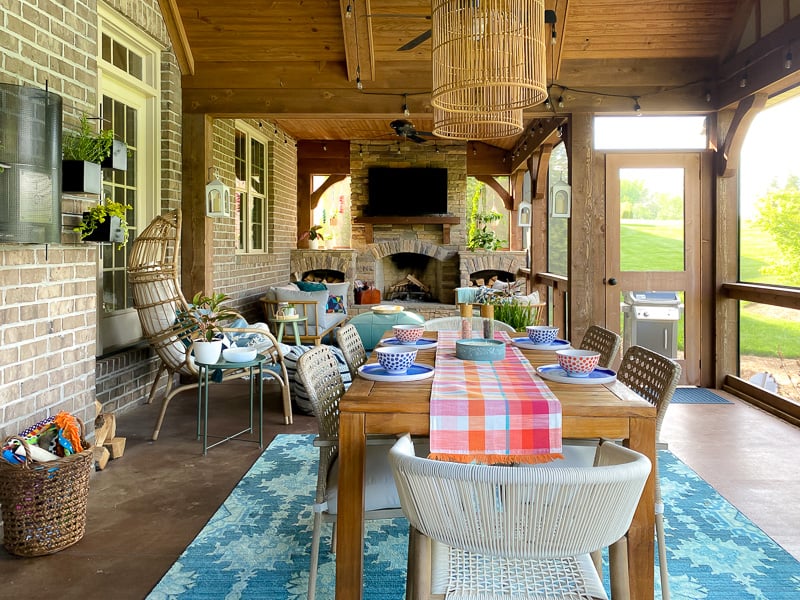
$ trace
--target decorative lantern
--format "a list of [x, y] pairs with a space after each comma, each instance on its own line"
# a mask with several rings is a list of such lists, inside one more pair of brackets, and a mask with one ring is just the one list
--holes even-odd
[[206, 214], [210, 217], [226, 217], [230, 216], [230, 191], [229, 187], [219, 180], [216, 171], [214, 171], [212, 180], [205, 186], [206, 204]]
[[528, 228], [532, 226], [532, 204], [528, 201], [522, 201], [518, 208], [518, 226]]

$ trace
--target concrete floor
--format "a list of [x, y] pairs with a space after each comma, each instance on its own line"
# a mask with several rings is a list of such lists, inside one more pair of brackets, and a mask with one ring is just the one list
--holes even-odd
[[[210, 450], [208, 456], [202, 456], [200, 442], [195, 439], [195, 396], [187, 392], [172, 401], [158, 442], [149, 441], [159, 406], [154, 405], [141, 407], [118, 418], [117, 435], [127, 437], [125, 455], [91, 477], [86, 535], [79, 543], [54, 555], [35, 558], [17, 558], [0, 549], [0, 587], [6, 597], [50, 597], [62, 600], [92, 600], [96, 598], [143, 599], [205, 524], [260, 453], [256, 443], [232, 441]], [[669, 442], [671, 450], [798, 559], [800, 559], [800, 522], [796, 508], [800, 490], [796, 464], [800, 439], [800, 430], [742, 402], [729, 405], [671, 405], [663, 427], [662, 438]], [[241, 430], [247, 421], [247, 386], [237, 381], [213, 387], [209, 432], [226, 434]], [[270, 388], [265, 410], [265, 446], [278, 433], [315, 433], [316, 419], [296, 414], [293, 426], [284, 425], [276, 388]]]

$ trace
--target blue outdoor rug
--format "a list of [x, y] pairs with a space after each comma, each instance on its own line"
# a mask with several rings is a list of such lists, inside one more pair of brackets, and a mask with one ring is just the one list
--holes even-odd
[[[309, 435], [278, 435], [214, 516], [149, 595], [148, 599], [225, 599], [290, 600], [306, 598], [312, 523], [311, 507], [316, 481], [316, 451]], [[800, 564], [667, 450], [659, 453], [665, 506], [665, 521], [672, 597], [676, 600], [794, 600], [800, 597]], [[401, 600], [404, 596], [406, 560], [407, 522], [403, 519], [366, 522], [365, 565], [365, 600]], [[324, 600], [333, 599], [334, 574], [328, 526], [323, 528], [317, 598]], [[657, 570], [655, 599], [661, 599]]]
[[678, 404], [732, 404], [732, 402], [710, 390], [705, 388], [691, 387], [677, 387], [671, 402]]

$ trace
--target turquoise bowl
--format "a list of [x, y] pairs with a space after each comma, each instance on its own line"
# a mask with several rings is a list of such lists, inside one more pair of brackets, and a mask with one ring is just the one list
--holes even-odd
[[471, 338], [473, 339], [456, 340], [456, 357], [463, 360], [482, 361], [490, 361], [503, 360], [505, 356], [506, 345], [503, 341], [483, 338]]

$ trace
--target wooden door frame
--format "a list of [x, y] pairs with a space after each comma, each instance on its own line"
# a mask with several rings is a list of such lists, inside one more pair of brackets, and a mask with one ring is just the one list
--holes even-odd
[[[617, 330], [620, 316], [619, 295], [623, 289], [676, 290], [685, 291], [684, 308], [685, 343], [684, 358], [680, 361], [683, 367], [681, 382], [696, 385], [701, 384], [701, 336], [703, 307], [701, 301], [701, 203], [702, 193], [700, 180], [702, 169], [701, 153], [695, 152], [675, 153], [611, 153], [606, 155], [605, 183], [606, 187], [606, 281], [612, 278], [620, 280], [617, 286], [606, 285], [606, 322], [610, 328]], [[685, 256], [684, 271], [623, 274], [619, 269], [620, 253], [619, 236], [615, 235], [616, 225], [620, 220], [620, 208], [618, 200], [620, 194], [618, 174], [619, 168], [683, 168], [685, 173], [684, 184], [684, 238]]]

